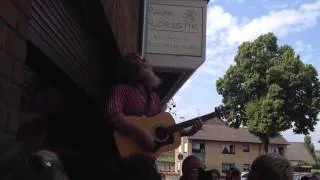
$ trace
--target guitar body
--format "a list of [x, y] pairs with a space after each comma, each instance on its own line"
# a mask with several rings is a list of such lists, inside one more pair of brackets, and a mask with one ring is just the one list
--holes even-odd
[[155, 158], [159, 157], [162, 153], [173, 150], [179, 147], [181, 143], [181, 136], [179, 132], [176, 132], [172, 134], [163, 133], [164, 127], [168, 127], [175, 124], [174, 118], [167, 112], [164, 112], [159, 114], [152, 117], [129, 117], [130, 122], [135, 125], [145, 130], [151, 134], [154, 138], [156, 142], [156, 148], [154, 152], [146, 152], [139, 147], [132, 138], [126, 135], [121, 132], [115, 130], [114, 133], [115, 142], [121, 157], [125, 157], [129, 156], [133, 154], [145, 154], [151, 156]]

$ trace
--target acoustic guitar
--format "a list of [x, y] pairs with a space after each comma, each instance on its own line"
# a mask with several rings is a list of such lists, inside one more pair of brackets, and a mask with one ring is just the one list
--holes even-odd
[[[170, 151], [175, 149], [179, 147], [181, 143], [181, 139], [180, 130], [188, 127], [192, 126], [194, 121], [199, 118], [196, 118], [183, 122], [176, 124], [174, 119], [170, 113], [164, 112], [156, 115], [152, 117], [129, 117], [130, 121], [131, 122], [138, 127], [142, 128], [151, 134], [155, 140], [156, 144], [155, 149], [151, 152], [146, 152], [139, 147], [132, 138], [116, 130], [115, 129], [114, 134], [115, 142], [121, 157], [126, 157], [135, 154], [145, 154], [157, 158], [164, 152]], [[215, 108], [214, 112], [204, 116], [202, 116], [204, 122], [216, 117], [221, 118], [221, 114], [222, 110], [220, 106], [219, 108]]]

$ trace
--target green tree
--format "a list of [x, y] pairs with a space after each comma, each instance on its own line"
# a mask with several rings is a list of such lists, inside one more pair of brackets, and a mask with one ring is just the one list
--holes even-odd
[[311, 136], [307, 135], [304, 137], [304, 143], [306, 147], [315, 159], [315, 157], [316, 157], [314, 144], [312, 142]]
[[235, 65], [231, 65], [223, 77], [217, 80], [217, 90], [219, 94], [223, 96], [223, 101], [224, 105], [227, 110], [226, 115], [227, 121], [230, 126], [237, 128], [242, 125], [247, 126], [250, 132], [260, 138], [264, 145], [264, 150], [267, 154], [270, 137], [271, 138], [278, 136], [280, 132], [284, 131], [292, 127], [294, 132], [300, 134], [307, 134], [313, 130], [318, 120], [317, 115], [320, 110], [320, 84], [317, 75], [317, 71], [312, 65], [303, 63], [300, 58], [289, 45], [278, 46], [277, 42], [277, 38], [272, 32], [258, 37], [254, 42], [244, 42], [238, 47], [238, 51], [235, 57]]

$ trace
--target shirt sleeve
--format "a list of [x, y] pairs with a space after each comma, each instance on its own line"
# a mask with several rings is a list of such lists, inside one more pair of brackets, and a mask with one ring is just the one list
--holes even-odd
[[160, 97], [156, 94], [158, 93], [153, 92], [152, 95], [153, 100], [154, 98], [154, 105], [157, 110], [157, 113], [159, 113], [163, 112]]
[[123, 113], [124, 109], [125, 98], [126, 92], [126, 88], [123, 86], [116, 86], [113, 90], [111, 94], [107, 100], [105, 106], [105, 117], [111, 118], [116, 116], [120, 113]]

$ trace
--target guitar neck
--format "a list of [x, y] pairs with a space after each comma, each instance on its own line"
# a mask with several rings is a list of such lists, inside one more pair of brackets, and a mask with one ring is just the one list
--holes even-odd
[[[195, 121], [200, 118], [197, 117], [192, 119], [191, 119], [174, 125], [168, 128], [172, 132], [176, 132], [186, 128], [192, 126], [194, 122]], [[218, 117], [217, 114], [217, 112], [213, 112], [213, 113], [208, 114], [201, 117], [202, 121], [205, 122], [213, 118]]]

